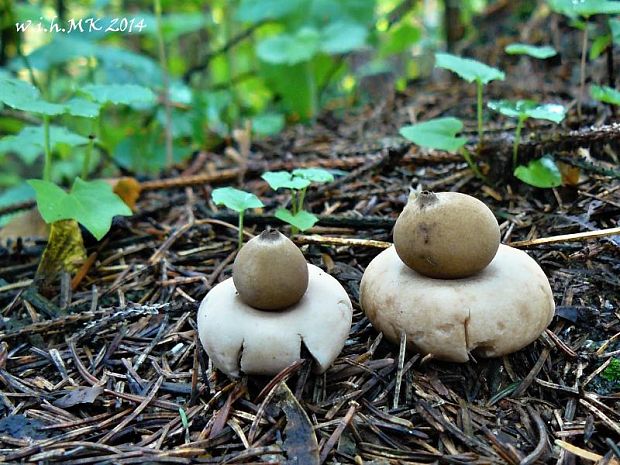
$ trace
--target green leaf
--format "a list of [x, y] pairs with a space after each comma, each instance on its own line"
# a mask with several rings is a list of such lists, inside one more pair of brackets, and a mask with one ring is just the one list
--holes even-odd
[[284, 33], [276, 36], [269, 37], [258, 43], [256, 51], [259, 58], [267, 63], [276, 64], [285, 64], [292, 65], [310, 60], [318, 51], [321, 44], [321, 35], [315, 28], [305, 27], [298, 31], [293, 35]]
[[[4, 137], [0, 141], [0, 153], [12, 152], [18, 154], [25, 162], [29, 164], [33, 163], [43, 150], [44, 140], [44, 130], [42, 126], [25, 126], [18, 134]], [[71, 147], [85, 145], [89, 142], [88, 138], [83, 137], [68, 130], [64, 127], [50, 126], [50, 144], [53, 150], [59, 145], [63, 144]]]
[[524, 120], [528, 118], [548, 120], [559, 124], [565, 117], [566, 113], [566, 109], [562, 105], [556, 104], [539, 104], [531, 100], [519, 100], [515, 101], [503, 100], [498, 101], [490, 101], [487, 105], [490, 109], [498, 112], [508, 117], [519, 118]]
[[244, 22], [256, 23], [268, 19], [279, 19], [296, 11], [305, 4], [305, 0], [241, 0], [235, 16], [237, 20]]
[[612, 43], [612, 38], [610, 34], [604, 34], [606, 35], [601, 35], [595, 38], [590, 48], [589, 55], [589, 60], [594, 60], [600, 56]]
[[529, 162], [527, 167], [522, 165], [517, 167], [514, 172], [514, 175], [519, 179], [525, 183], [540, 188], [550, 188], [560, 186], [562, 183], [562, 174], [552, 158], [548, 156], [545, 156], [537, 160], [533, 160]]
[[599, 14], [620, 14], [620, 1], [596, 0], [547, 0], [552, 10], [565, 15], [571, 18], [575, 18], [579, 16], [587, 19], [591, 16]]
[[402, 136], [420, 146], [435, 149], [449, 151], [451, 152], [456, 151], [467, 142], [466, 138], [455, 136], [463, 129], [463, 123], [458, 119], [451, 117], [444, 117], [431, 120], [413, 125], [402, 127], [399, 132]]
[[155, 94], [148, 88], [133, 84], [121, 84], [99, 85], [94, 84], [83, 87], [82, 91], [101, 104], [121, 104], [128, 105], [136, 103], [154, 103], [156, 99]]
[[278, 134], [284, 128], [285, 122], [284, 114], [274, 113], [263, 113], [265, 114], [258, 115], [252, 118], [252, 130], [257, 134], [265, 136]]
[[328, 171], [324, 169], [320, 168], [301, 168], [293, 170], [292, 175], [296, 177], [300, 177], [309, 181], [319, 183], [323, 183], [332, 182], [334, 179], [333, 175]]
[[593, 85], [590, 87], [590, 91], [592, 98], [598, 101], [615, 105], [620, 105], [620, 92], [613, 88], [606, 86], [601, 86]]
[[262, 201], [252, 193], [247, 192], [230, 187], [213, 189], [212, 198], [216, 205], [224, 205], [228, 208], [237, 212], [240, 213], [250, 208], [259, 208], [264, 206]]
[[455, 73], [460, 77], [468, 82], [480, 81], [483, 85], [494, 80], [505, 80], [505, 74], [498, 69], [472, 59], [459, 57], [451, 54], [443, 53], [435, 53], [436, 62], [435, 66], [449, 70]]
[[321, 50], [326, 53], [331, 54], [341, 54], [362, 48], [365, 45], [368, 31], [365, 27], [357, 23], [341, 21], [336, 21], [325, 27], [321, 32]]
[[91, 181], [84, 181], [77, 176], [70, 192], [66, 192], [55, 184], [47, 181], [37, 180], [29, 180], [28, 182], [35, 190], [38, 209], [46, 223], [53, 223], [57, 221], [71, 219], [75, 220], [82, 224], [98, 241], [109, 231], [113, 217], [117, 215], [130, 216], [132, 213], [128, 206], [113, 192], [112, 188], [108, 183], [99, 180]]
[[273, 190], [277, 190], [281, 188], [286, 188], [296, 190], [300, 190], [309, 186], [311, 182], [309, 180], [299, 177], [294, 176], [290, 173], [286, 171], [278, 171], [274, 172], [266, 172], [262, 174], [261, 178], [266, 181]]
[[512, 55], [527, 55], [536, 58], [541, 59], [545, 59], [557, 55], [557, 51], [552, 47], [547, 45], [543, 46], [536, 46], [520, 43], [514, 43], [505, 47], [505, 52]]
[[278, 208], [275, 213], [275, 217], [286, 223], [287, 223], [295, 227], [301, 231], [304, 231], [314, 226], [319, 220], [315, 215], [304, 210], [301, 211], [294, 215], [288, 210], [283, 208]]

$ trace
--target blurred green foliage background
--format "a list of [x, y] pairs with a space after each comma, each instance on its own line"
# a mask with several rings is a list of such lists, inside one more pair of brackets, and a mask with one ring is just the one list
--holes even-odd
[[[432, 51], [445, 47], [446, 21], [457, 24], [460, 37], [466, 33], [474, 15], [485, 7], [485, 1], [339, 0], [273, 0], [107, 1], [19, 1], [1, 0], [0, 5], [0, 78], [20, 78], [37, 86], [45, 101], [63, 103], [93, 99], [102, 104], [99, 117], [76, 116], [76, 111], [51, 117], [50, 140], [54, 161], [50, 180], [67, 185], [84, 170], [84, 159], [88, 155], [87, 170], [99, 177], [113, 176], [121, 172], [153, 176], [172, 162], [183, 161], [199, 150], [209, 150], [228, 140], [234, 128], [251, 127], [253, 137], [264, 137], [279, 133], [289, 122], [311, 122], [323, 108], [337, 112], [365, 104], [372, 98], [372, 79], [399, 90], [426, 72]], [[41, 177], [43, 150], [42, 116], [2, 105], [0, 117], [0, 205], [32, 197], [32, 190], [22, 182], [24, 178]], [[105, 99], [92, 93], [93, 86], [104, 86]], [[156, 98], [135, 98], [138, 93], [151, 91]], [[457, 27], [451, 27], [447, 37], [454, 36]]]

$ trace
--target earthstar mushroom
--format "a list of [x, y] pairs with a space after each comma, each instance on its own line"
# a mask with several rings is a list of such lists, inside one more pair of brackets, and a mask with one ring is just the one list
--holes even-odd
[[[200, 305], [197, 318], [198, 332], [202, 344], [215, 366], [229, 376], [236, 377], [241, 373], [252, 374], [273, 375], [302, 357], [302, 344], [316, 361], [314, 371], [320, 373], [325, 371], [340, 353], [349, 333], [352, 317], [352, 305], [346, 292], [337, 280], [317, 267], [302, 260], [307, 273], [299, 272], [297, 256], [289, 246], [295, 247], [303, 260], [303, 255], [291, 241], [276, 231], [264, 233], [248, 242], [240, 252], [239, 261], [235, 263], [233, 274], [236, 278], [229, 278], [211, 289]], [[261, 288], [268, 285], [270, 289], [267, 293], [275, 308], [268, 309], [251, 306], [248, 302], [258, 302], [262, 307], [266, 303], [260, 294]], [[280, 293], [291, 294], [284, 299], [292, 302], [290, 295], [297, 295], [301, 287], [304, 291], [297, 301], [283, 308]], [[254, 289], [243, 298], [236, 287], [237, 283], [250, 286]], [[279, 242], [280, 246], [274, 248], [272, 243], [265, 246], [264, 241]], [[296, 276], [301, 282], [291, 284], [290, 276]], [[249, 247], [248, 253], [242, 254], [245, 247]], [[287, 265], [291, 265], [291, 269], [287, 271]], [[270, 260], [262, 261], [267, 256]], [[256, 259], [257, 263], [248, 262]]]
[[[465, 363], [472, 354], [484, 357], [494, 357], [517, 351], [535, 340], [546, 329], [554, 314], [553, 294], [545, 274], [535, 261], [524, 252], [499, 243], [499, 228], [490, 210], [480, 202], [463, 194], [444, 193], [412, 195], [394, 230], [394, 245], [377, 256], [366, 269], [360, 285], [360, 303], [373, 326], [391, 342], [398, 344], [404, 332], [409, 349], [429, 354], [438, 359]], [[431, 236], [429, 241], [425, 240], [425, 227]]]

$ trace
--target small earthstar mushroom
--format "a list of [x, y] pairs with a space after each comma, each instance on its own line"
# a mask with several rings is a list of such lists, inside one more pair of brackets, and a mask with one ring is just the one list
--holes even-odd
[[274, 375], [301, 357], [303, 344], [315, 362], [314, 372], [323, 373], [338, 356], [349, 334], [352, 317], [352, 305], [344, 288], [332, 277], [317, 267], [306, 263], [302, 253], [292, 242], [277, 231], [267, 231], [250, 241], [241, 249], [233, 267], [233, 276], [214, 287], [201, 302], [197, 317], [198, 333], [202, 344], [215, 367], [230, 376], [237, 377], [241, 372], [248, 374]]
[[360, 288], [360, 303], [373, 326], [391, 342], [398, 344], [402, 333], [406, 334], [407, 348], [447, 361], [466, 362], [471, 354], [483, 357], [496, 357], [519, 350], [535, 340], [546, 329], [554, 314], [554, 303], [552, 291], [544, 273], [537, 263], [524, 252], [501, 244], [493, 261], [477, 274], [461, 279], [435, 279], [416, 272], [401, 261], [394, 246], [385, 250], [370, 263], [363, 276]]
[[492, 261], [498, 249], [500, 241], [500, 232], [498, 224], [492, 212], [483, 202], [469, 195], [453, 192], [445, 192], [435, 193], [424, 191], [420, 193], [412, 193], [407, 204], [397, 220], [394, 230], [394, 245], [400, 259], [412, 269], [426, 276], [445, 279], [462, 278], [479, 272]]

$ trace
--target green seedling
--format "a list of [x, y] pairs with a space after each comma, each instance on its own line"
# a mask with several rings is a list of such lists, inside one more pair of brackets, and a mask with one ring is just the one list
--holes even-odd
[[463, 124], [459, 119], [451, 117], [445, 117], [431, 120], [413, 125], [405, 126], [400, 129], [400, 134], [407, 139], [420, 146], [433, 149], [459, 153], [465, 160], [477, 177], [484, 179], [468, 150], [464, 147], [468, 139], [455, 136], [463, 130]]
[[243, 232], [244, 214], [245, 210], [252, 208], [259, 208], [264, 206], [263, 202], [253, 194], [230, 187], [213, 189], [212, 195], [212, 199], [216, 205], [223, 205], [232, 210], [236, 211], [238, 214], [238, 250], [243, 246]]
[[514, 175], [523, 182], [529, 185], [540, 188], [551, 188], [560, 186], [562, 183], [562, 174], [551, 156], [546, 155], [539, 159], [530, 161], [527, 166], [518, 166], [514, 171]]
[[50, 181], [32, 179], [28, 181], [35, 191], [38, 210], [46, 223], [50, 224], [58, 221], [70, 219], [75, 220], [83, 226], [98, 240], [102, 239], [111, 227], [112, 218], [117, 215], [130, 216], [132, 211], [113, 191], [109, 184], [101, 180], [84, 181], [77, 176], [69, 193]]
[[590, 91], [592, 98], [598, 101], [614, 105], [620, 105], [620, 92], [613, 88], [606, 86], [598, 86], [594, 85], [590, 87]]
[[583, 30], [580, 69], [580, 83], [578, 103], [577, 108], [578, 116], [581, 117], [581, 107], [585, 86], [585, 70], [588, 41], [588, 21], [591, 16], [603, 14], [608, 15], [620, 13], [620, 1], [596, 0], [548, 0], [551, 9], [572, 19], [575, 26]]
[[544, 59], [552, 57], [557, 55], [557, 51], [553, 47], [545, 45], [546, 46], [535, 46], [527, 44], [519, 43], [514, 43], [505, 47], [505, 53], [512, 55], [526, 55], [535, 58], [540, 59]]
[[[39, 126], [26, 126], [18, 135], [4, 137], [0, 142], [0, 150], [7, 151], [12, 150], [22, 155], [26, 162], [34, 163], [42, 148], [44, 153], [44, 164], [42, 180], [32, 179], [27, 182], [34, 188], [38, 210], [46, 223], [52, 223], [64, 220], [75, 220], [87, 229], [98, 241], [109, 231], [113, 217], [117, 215], [129, 216], [133, 213], [122, 200], [114, 192], [108, 183], [101, 181], [90, 181], [77, 177], [69, 193], [52, 182], [52, 148], [59, 144], [71, 146], [88, 145], [82, 169], [84, 179], [88, 174], [95, 137], [86, 138], [68, 131], [65, 127], [51, 126], [51, 117], [65, 115], [89, 118], [98, 121], [102, 106], [122, 94], [133, 93], [130, 97], [122, 97], [133, 102], [137, 99], [143, 100], [143, 93], [149, 93], [154, 101], [154, 94], [148, 89], [128, 89], [124, 87], [117, 89], [112, 86], [86, 86], [83, 90], [92, 100], [76, 97], [59, 104], [45, 100], [36, 87], [22, 80], [6, 76], [0, 76], [0, 101], [10, 107], [18, 110], [37, 114], [43, 116], [43, 124]], [[107, 97], [101, 95], [102, 91], [106, 92]]]
[[478, 151], [481, 150], [483, 142], [483, 103], [482, 94], [484, 85], [494, 80], [505, 80], [505, 75], [502, 71], [475, 60], [444, 53], [435, 54], [436, 61], [435, 66], [446, 69], [453, 72], [463, 79], [468, 82], [475, 82], [477, 89], [477, 109], [478, 131]]
[[318, 221], [318, 217], [304, 210], [304, 202], [307, 189], [311, 183], [325, 183], [333, 181], [333, 175], [324, 169], [316, 168], [304, 168], [300, 169], [295, 169], [292, 173], [287, 171], [265, 172], [262, 177], [270, 186], [272, 189], [277, 190], [281, 188], [289, 189], [291, 197], [291, 210], [283, 208], [278, 208], [275, 213], [275, 216], [282, 221], [291, 225], [293, 234], [299, 231], [304, 231], [312, 227]]
[[491, 110], [496, 111], [505, 116], [513, 118], [517, 118], [518, 122], [517, 124], [513, 146], [513, 168], [516, 167], [522, 128], [526, 120], [530, 118], [548, 120], [559, 124], [565, 118], [566, 110], [562, 105], [554, 104], [542, 104], [529, 100], [520, 100], [516, 101], [501, 100], [488, 102], [488, 106]]

